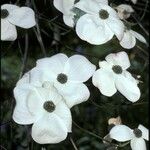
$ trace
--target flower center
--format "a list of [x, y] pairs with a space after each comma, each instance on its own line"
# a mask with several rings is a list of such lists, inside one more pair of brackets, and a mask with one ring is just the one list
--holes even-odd
[[57, 76], [57, 81], [61, 83], [61, 84], [65, 84], [67, 81], [68, 80], [67, 75], [66, 75], [62, 73]]
[[136, 128], [136, 130], [135, 128], [133, 132], [134, 134], [137, 138], [143, 137], [142, 136], [142, 131], [140, 129]]
[[1, 12], [1, 19], [7, 18], [9, 14], [8, 10], [6, 9], [2, 9]]
[[117, 74], [121, 74], [123, 70], [122, 71], [122, 67], [118, 65], [114, 65], [112, 68], [113, 71]]
[[99, 17], [102, 19], [107, 19], [109, 16], [109, 14], [106, 10], [102, 9], [99, 11]]
[[43, 106], [43, 107], [47, 112], [52, 113], [55, 109], [56, 106], [55, 105], [52, 101], [46, 101]]

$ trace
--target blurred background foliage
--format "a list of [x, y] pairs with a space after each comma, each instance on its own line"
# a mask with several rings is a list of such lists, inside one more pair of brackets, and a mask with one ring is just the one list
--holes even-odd
[[[18, 34], [18, 39], [13, 42], [1, 42], [1, 141], [0, 148], [3, 150], [73, 150], [75, 149], [70, 139], [71, 136], [76, 144], [78, 150], [114, 150], [116, 149], [103, 143], [101, 138], [108, 134], [108, 118], [121, 116], [122, 122], [132, 128], [136, 128], [139, 124], [143, 124], [146, 127], [148, 127], [148, 104], [149, 88], [148, 83], [149, 79], [148, 68], [149, 63], [148, 59], [149, 55], [147, 46], [138, 42], [137, 41], [137, 46], [132, 49], [128, 50], [123, 49], [115, 38], [108, 43], [98, 46], [91, 45], [79, 39], [74, 30], [65, 25], [62, 20], [62, 14], [55, 9], [51, 0], [1, 0], [1, 4], [10, 3], [22, 6], [26, 5], [32, 7], [36, 13], [37, 22], [37, 26], [28, 30], [17, 28]], [[31, 126], [22, 126], [15, 123], [12, 119], [12, 115], [15, 104], [15, 100], [13, 96], [13, 89], [20, 76], [35, 66], [36, 60], [45, 56], [51, 56], [59, 52], [64, 53], [70, 56], [74, 54], [80, 54], [85, 56], [98, 67], [98, 61], [104, 59], [107, 54], [114, 52], [122, 51], [122, 50], [126, 51], [129, 55], [132, 65], [129, 69], [134, 76], [140, 75], [141, 76], [139, 85], [142, 95], [139, 101], [133, 104], [126, 99], [118, 92], [112, 97], [108, 98], [100, 94], [99, 90], [92, 85], [90, 79], [86, 84], [89, 88], [91, 92], [90, 99], [86, 102], [72, 108], [73, 126], [72, 134], [70, 134], [66, 140], [58, 144], [39, 145], [33, 141], [30, 135]], [[149, 9], [149, 0], [139, 0], [137, 4], [133, 5], [130, 1], [124, 0], [120, 1], [116, 0], [111, 0], [108, 2], [117, 4], [124, 3], [131, 4], [135, 10], [134, 14], [136, 18], [132, 17], [128, 20], [137, 24], [133, 28], [144, 36], [148, 42], [149, 21], [148, 23]], [[130, 144], [122, 148], [117, 148], [120, 150], [130, 150]]]

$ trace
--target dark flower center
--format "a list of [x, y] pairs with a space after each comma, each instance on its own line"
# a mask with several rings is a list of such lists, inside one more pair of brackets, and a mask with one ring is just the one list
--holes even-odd
[[46, 101], [43, 106], [43, 107], [47, 112], [52, 113], [55, 109], [56, 106], [55, 105], [52, 101]]
[[136, 130], [135, 128], [133, 132], [134, 134], [137, 138], [143, 137], [142, 136], [142, 131], [140, 129], [136, 128]]
[[118, 65], [114, 65], [112, 68], [113, 71], [117, 74], [121, 74], [123, 70], [122, 71], [122, 67]]
[[61, 83], [61, 84], [65, 84], [66, 83], [68, 79], [67, 75], [66, 75], [62, 73], [57, 76], [57, 81]]
[[1, 19], [7, 18], [9, 14], [8, 10], [6, 9], [2, 9], [1, 12]]
[[107, 19], [109, 17], [109, 13], [105, 10], [103, 9], [99, 11], [99, 17], [102, 19]]

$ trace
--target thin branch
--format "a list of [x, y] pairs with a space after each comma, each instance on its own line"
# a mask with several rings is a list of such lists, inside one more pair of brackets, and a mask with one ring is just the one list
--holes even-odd
[[25, 49], [23, 59], [23, 61], [20, 74], [19, 79], [21, 78], [24, 73], [26, 66], [27, 62], [27, 58], [29, 46], [29, 37], [27, 32], [25, 35]]
[[70, 140], [75, 150], [79, 150], [78, 149], [73, 139], [72, 138], [71, 136], [70, 139]]

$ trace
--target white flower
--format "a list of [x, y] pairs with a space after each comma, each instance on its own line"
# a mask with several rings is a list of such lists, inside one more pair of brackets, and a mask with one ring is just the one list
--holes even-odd
[[87, 81], [90, 77], [94, 74], [96, 67], [83, 56], [79, 55], [75, 55], [69, 58], [64, 54], [60, 53], [49, 58], [44, 58], [37, 61], [37, 66], [28, 73], [25, 75], [24, 80], [25, 82], [20, 81], [19, 85], [23, 85], [27, 83], [33, 85], [37, 87], [45, 86], [49, 86], [52, 82], [54, 86], [62, 96], [63, 96], [65, 101], [69, 108], [84, 101], [88, 100], [90, 93], [87, 87], [83, 82]]
[[63, 13], [63, 19], [66, 25], [70, 26], [71, 27], [75, 26], [74, 25], [74, 15], [75, 15], [72, 10], [74, 8], [74, 4], [75, 0], [54, 0], [53, 2], [55, 7], [61, 12]]
[[137, 39], [142, 42], [146, 44], [147, 43], [144, 37], [140, 34], [130, 29], [126, 29], [124, 32], [124, 36], [123, 37], [121, 41], [120, 39], [120, 45], [124, 48], [129, 49], [133, 48], [136, 44], [136, 39]]
[[116, 11], [109, 6], [99, 2], [95, 0], [80, 0], [79, 2], [75, 4], [75, 6], [85, 12], [86, 14], [79, 18], [76, 25], [76, 32], [77, 34], [81, 39], [86, 41], [92, 44], [99, 45], [99, 44], [103, 44], [107, 42], [112, 39], [114, 35], [116, 35], [118, 39], [122, 40], [124, 29], [124, 25], [120, 19], [119, 18]]
[[134, 10], [130, 5], [124, 4], [122, 4], [116, 7], [116, 8], [118, 12], [118, 17], [119, 15], [120, 19], [126, 19], [130, 17], [130, 16], [132, 12], [133, 14]]
[[99, 63], [100, 69], [99, 69], [95, 72], [93, 76], [92, 81], [95, 86], [99, 88], [100, 92], [104, 95], [109, 97], [113, 95], [117, 92], [117, 90], [125, 96], [128, 100], [132, 102], [136, 102], [140, 97], [140, 91], [137, 85], [138, 83], [127, 70], [130, 66], [130, 62], [128, 56], [126, 52], [121, 52], [114, 54], [109, 54], [106, 58], [105, 57], [106, 61], [100, 61]]
[[144, 125], [139, 125], [138, 128], [137, 128], [133, 130], [128, 127], [124, 125], [117, 125], [115, 126], [111, 129], [109, 134], [110, 136], [110, 138], [114, 139], [120, 142], [123, 142], [131, 140], [130, 143], [132, 150], [146, 150], [146, 144], [144, 140], [145, 138], [145, 140], [149, 140], [149, 133], [148, 129], [143, 126]]
[[17, 36], [17, 33], [16, 26], [27, 29], [32, 27], [35, 26], [35, 16], [34, 12], [31, 8], [25, 7], [19, 7], [15, 5], [9, 4], [5, 4], [1, 6], [1, 40], [6, 41], [12, 41], [16, 40]]
[[28, 76], [28, 74], [26, 74], [18, 83], [14, 90], [14, 94], [16, 101], [16, 106], [13, 115], [13, 120], [19, 124], [25, 125], [32, 124], [33, 123], [31, 135], [32, 133], [32, 138], [38, 143], [43, 144], [54, 143], [58, 143], [66, 139], [67, 135], [67, 133], [72, 131], [71, 130], [72, 122], [71, 113], [69, 109], [62, 99], [62, 96], [58, 94], [58, 93], [54, 87], [50, 86], [46, 88], [38, 87], [40, 88], [35, 88], [28, 84], [22, 84], [23, 82], [26, 83], [26, 76]]

